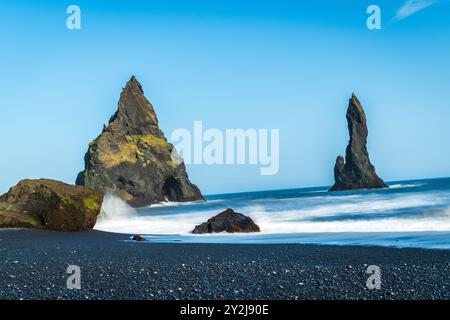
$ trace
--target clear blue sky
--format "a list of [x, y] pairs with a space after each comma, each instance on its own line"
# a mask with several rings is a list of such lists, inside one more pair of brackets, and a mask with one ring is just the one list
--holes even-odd
[[[170, 0], [152, 1], [32, 1], [16, 0], [0, 2], [0, 93], [1, 127], [0, 192], [4, 192], [21, 179], [47, 177], [73, 183], [77, 174], [83, 167], [83, 157], [89, 142], [96, 137], [116, 108], [120, 90], [133, 73], [140, 80], [149, 99], [154, 105], [167, 137], [176, 128], [192, 128], [194, 120], [202, 120], [207, 128], [279, 128], [281, 139], [280, 172], [275, 176], [260, 176], [257, 166], [188, 166], [190, 177], [206, 194], [215, 193], [326, 185], [332, 184], [334, 162], [337, 155], [344, 153], [348, 137], [345, 116], [348, 99], [354, 90], [364, 105], [369, 123], [369, 152], [380, 176], [388, 181], [405, 179], [450, 176], [450, 1], [442, 0], [414, 13], [414, 8], [430, 1], [418, 0], [411, 4], [413, 14], [399, 19], [394, 17], [407, 0], [301, 1]], [[72, 32], [66, 28], [66, 6], [78, 4], [82, 11], [82, 30]], [[366, 28], [366, 9], [369, 4], [378, 4], [382, 10], [382, 30], [371, 31]]]

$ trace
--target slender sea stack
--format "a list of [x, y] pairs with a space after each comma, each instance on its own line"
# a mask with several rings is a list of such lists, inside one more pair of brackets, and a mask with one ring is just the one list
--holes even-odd
[[122, 91], [118, 105], [118, 110], [111, 118], [108, 125], [104, 127], [103, 131], [90, 145], [85, 157], [85, 170], [79, 173], [76, 181], [76, 185], [82, 185], [109, 193], [119, 197], [134, 207], [145, 206], [156, 202], [167, 201], [183, 202], [188, 201], [203, 200], [200, 190], [190, 182], [183, 162], [179, 158], [173, 145], [168, 142], [158, 125], [157, 116], [152, 105], [145, 96], [140, 83], [133, 76]]
[[377, 175], [374, 167], [370, 161], [367, 149], [367, 140], [368, 132], [365, 114], [361, 104], [354, 93], [349, 102], [349, 106], [346, 115], [350, 137], [350, 140], [346, 150], [345, 161], [343, 155], [337, 158], [334, 170], [335, 182], [334, 186], [329, 191], [338, 191], [360, 189], [366, 189], [385, 188], [388, 186]]

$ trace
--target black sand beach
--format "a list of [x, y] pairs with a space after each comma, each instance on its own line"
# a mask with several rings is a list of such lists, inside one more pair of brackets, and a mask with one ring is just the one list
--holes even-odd
[[[129, 235], [105, 233], [95, 231], [80, 233], [63, 233], [23, 230], [1, 230], [0, 235], [0, 299], [316, 299], [450, 299], [450, 251], [369, 247], [302, 245], [260, 245], [158, 244], [122, 241], [128, 239]], [[81, 290], [66, 290], [66, 268], [70, 265], [81, 266]], [[368, 265], [379, 265], [382, 272], [381, 290], [370, 290], [366, 288], [367, 277], [366, 270]]]

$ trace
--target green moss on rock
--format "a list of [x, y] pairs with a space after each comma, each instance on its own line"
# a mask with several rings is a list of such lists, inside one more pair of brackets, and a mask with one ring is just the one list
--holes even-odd
[[103, 195], [91, 195], [93, 196], [88, 196], [84, 198], [83, 199], [83, 203], [86, 210], [89, 210], [93, 212], [98, 212], [100, 211], [103, 199]]
[[14, 208], [8, 208], [3, 207], [0, 203], [0, 228], [30, 228], [41, 229], [42, 225], [38, 218], [24, 213], [14, 211]]

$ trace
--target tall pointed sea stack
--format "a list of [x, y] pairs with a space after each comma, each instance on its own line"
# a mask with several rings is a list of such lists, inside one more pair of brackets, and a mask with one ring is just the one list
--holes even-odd
[[368, 132], [365, 114], [361, 104], [354, 93], [349, 102], [349, 106], [346, 115], [350, 137], [350, 140], [346, 150], [345, 161], [343, 155], [337, 158], [334, 170], [335, 182], [334, 186], [329, 191], [336, 191], [360, 189], [367, 189], [384, 188], [388, 186], [378, 177], [373, 166], [370, 161], [367, 149], [367, 140]]
[[166, 200], [179, 202], [199, 200], [203, 199], [199, 189], [189, 181], [184, 163], [178, 160], [173, 145], [168, 143], [163, 133], [159, 128], [157, 116], [151, 103], [146, 99], [140, 83], [133, 76], [122, 91], [118, 105], [118, 110], [111, 118], [108, 125], [98, 137], [89, 145], [89, 149], [85, 156], [85, 170], [79, 173], [76, 184], [86, 186], [112, 194], [119, 197], [133, 206], [138, 207]]

